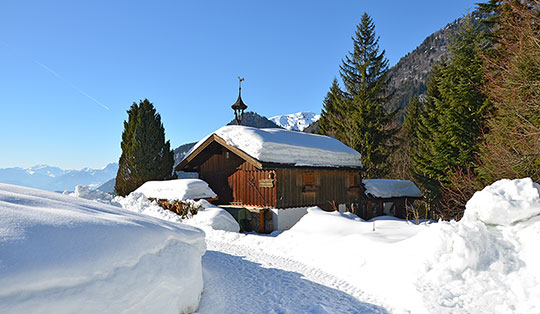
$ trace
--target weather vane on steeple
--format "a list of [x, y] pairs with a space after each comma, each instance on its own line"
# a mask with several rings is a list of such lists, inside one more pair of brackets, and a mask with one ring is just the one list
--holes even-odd
[[238, 76], [239, 84], [239, 93], [237, 101], [230, 107], [234, 110], [235, 115], [235, 119], [237, 123], [237, 125], [241, 125], [242, 120], [243, 118], [244, 110], [247, 109], [247, 105], [245, 105], [241, 98], [241, 85], [243, 80], [245, 79]]

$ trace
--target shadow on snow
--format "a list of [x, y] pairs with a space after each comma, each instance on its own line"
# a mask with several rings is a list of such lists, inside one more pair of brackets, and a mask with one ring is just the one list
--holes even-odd
[[198, 312], [203, 314], [212, 313], [348, 313], [388, 313], [382, 307], [360, 301], [346, 293], [302, 278], [302, 274], [271, 268], [264, 268], [259, 264], [246, 260], [242, 257], [227, 254], [215, 251], [207, 251], [202, 260], [205, 287]]

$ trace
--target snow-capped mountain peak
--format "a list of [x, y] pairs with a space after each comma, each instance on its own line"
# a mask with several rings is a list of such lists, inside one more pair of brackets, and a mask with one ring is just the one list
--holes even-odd
[[40, 165], [36, 165], [29, 168], [24, 169], [28, 174], [33, 175], [37, 174], [42, 175], [44, 175], [53, 178], [57, 177], [65, 173], [65, 171], [57, 167], [53, 167], [45, 164], [38, 164]]
[[301, 112], [290, 114], [284, 115], [280, 115], [272, 117], [269, 120], [284, 128], [288, 130], [299, 131], [303, 131], [307, 127], [314, 122], [319, 120], [320, 115], [314, 113], [310, 111]]

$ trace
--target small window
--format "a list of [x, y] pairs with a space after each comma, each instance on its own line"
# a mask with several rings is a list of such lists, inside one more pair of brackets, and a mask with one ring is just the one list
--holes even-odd
[[304, 192], [316, 192], [318, 189], [316, 185], [314, 172], [304, 172], [302, 175], [302, 181], [303, 185], [302, 190]]
[[306, 186], [314, 186], [315, 184], [315, 177], [313, 172], [304, 172], [303, 175], [303, 185]]
[[230, 154], [229, 151], [226, 151], [225, 154], [226, 159], [229, 159], [230, 158]]

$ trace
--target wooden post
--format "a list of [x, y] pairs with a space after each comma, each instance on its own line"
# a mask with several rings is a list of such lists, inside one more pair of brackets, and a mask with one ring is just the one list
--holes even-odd
[[265, 233], [265, 226], [264, 213], [265, 209], [261, 209], [259, 212], [260, 220], [260, 228], [259, 232], [261, 233]]

